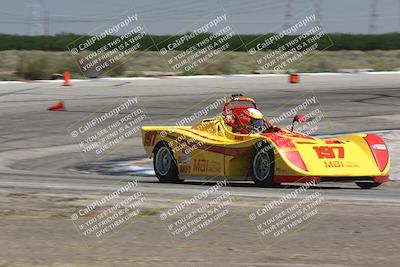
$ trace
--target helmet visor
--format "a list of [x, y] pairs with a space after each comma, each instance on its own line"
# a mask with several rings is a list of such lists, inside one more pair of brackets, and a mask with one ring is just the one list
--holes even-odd
[[253, 127], [260, 128], [264, 126], [264, 123], [262, 119], [252, 119], [251, 122], [251, 124]]
[[255, 134], [260, 133], [263, 131], [264, 125], [264, 121], [261, 119], [252, 119], [250, 125], [250, 132]]

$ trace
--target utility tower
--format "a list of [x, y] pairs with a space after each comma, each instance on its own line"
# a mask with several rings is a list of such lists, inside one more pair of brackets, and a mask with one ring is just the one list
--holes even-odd
[[315, 25], [316, 26], [322, 27], [321, 26], [321, 22], [322, 18], [321, 11], [321, 0], [316, 0], [312, 1], [314, 2], [314, 11], [316, 16]]
[[39, 0], [33, 0], [32, 5], [32, 21], [30, 29], [30, 35], [41, 35], [43, 34], [45, 30], [44, 31], [43, 19], [41, 15], [41, 6]]
[[292, 10], [293, 0], [286, 0], [285, 15], [285, 22], [284, 27], [285, 29], [289, 27], [290, 27], [290, 20], [293, 14], [292, 15]]
[[44, 35], [46, 36], [50, 35], [50, 24], [49, 13], [47, 9], [45, 9], [44, 14]]
[[378, 18], [378, 14], [377, 10], [378, 0], [372, 0], [371, 3], [370, 15], [369, 22], [369, 28], [368, 32], [369, 34], [373, 34], [376, 33], [376, 22]]

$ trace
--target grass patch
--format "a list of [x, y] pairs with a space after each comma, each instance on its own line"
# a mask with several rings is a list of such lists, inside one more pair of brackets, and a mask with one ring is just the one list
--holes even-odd
[[150, 208], [144, 208], [140, 210], [140, 215], [145, 216], [155, 216], [160, 214], [160, 209]]
[[[0, 80], [45, 79], [52, 79], [54, 73], [62, 73], [68, 70], [71, 74], [72, 78], [84, 78], [80, 68], [74, 60], [69, 52], [20, 51], [14, 50], [9, 51], [0, 51]], [[345, 70], [364, 70], [387, 71], [400, 69], [400, 50], [377, 50], [375, 51], [326, 51], [318, 52], [306, 56], [284, 70], [281, 71], [284, 73], [294, 68], [298, 72], [335, 72]], [[254, 73], [262, 68], [256, 64], [256, 59], [270, 52], [258, 52], [254, 58], [245, 52], [223, 52], [216, 59], [209, 63], [181, 73], [175, 73], [175, 75], [196, 75], [209, 74], [213, 75], [238, 74]], [[151, 73], [157, 73], [157, 75], [174, 75], [164, 59], [159, 56], [158, 52], [147, 52], [139, 51], [124, 60], [124, 63], [105, 73], [102, 77], [130, 77], [151, 76]], [[171, 51], [173, 57], [180, 52], [175, 51]]]

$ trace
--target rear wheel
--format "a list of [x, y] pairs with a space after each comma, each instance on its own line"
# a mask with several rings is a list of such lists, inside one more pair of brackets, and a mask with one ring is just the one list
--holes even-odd
[[156, 146], [154, 150], [153, 166], [155, 171], [155, 173], [160, 182], [167, 183], [178, 183], [184, 181], [179, 178], [179, 174], [177, 166], [176, 161], [172, 152], [168, 145], [164, 142], [159, 142]]
[[251, 172], [254, 183], [258, 186], [267, 187], [276, 186], [273, 180], [274, 176], [274, 156], [273, 149], [268, 145], [263, 145], [262, 147], [256, 148], [252, 158], [251, 167]]
[[368, 189], [380, 186], [381, 184], [382, 183], [368, 182], [356, 182], [357, 186], [358, 186], [363, 189]]

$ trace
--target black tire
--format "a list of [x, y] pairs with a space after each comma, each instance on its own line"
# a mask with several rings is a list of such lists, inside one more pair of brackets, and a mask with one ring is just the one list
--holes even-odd
[[165, 183], [179, 183], [183, 181], [179, 177], [179, 173], [177, 165], [173, 153], [166, 142], [162, 141], [155, 146], [154, 150], [153, 163], [153, 167], [156, 175], [160, 182]]
[[356, 182], [357, 187], [358, 186], [362, 189], [368, 189], [380, 186], [381, 184], [382, 183], [368, 182]]
[[266, 143], [261, 144], [263, 145], [258, 145], [254, 150], [251, 162], [250, 163], [250, 169], [252, 177], [254, 182], [257, 186], [266, 187], [272, 187], [280, 185], [273, 182], [274, 178], [274, 172], [275, 168], [274, 159], [274, 152], [272, 147]]

